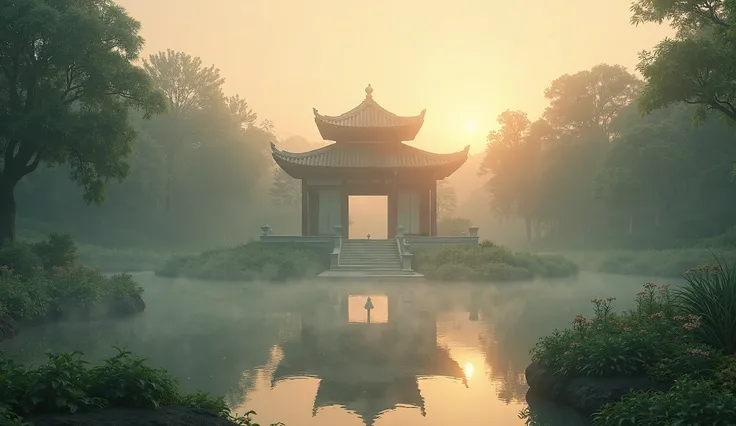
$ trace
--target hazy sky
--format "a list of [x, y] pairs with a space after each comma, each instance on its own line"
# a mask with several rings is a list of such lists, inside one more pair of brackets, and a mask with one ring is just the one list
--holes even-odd
[[[226, 79], [226, 92], [244, 96], [260, 117], [272, 120], [280, 137], [300, 134], [312, 140], [320, 139], [313, 120], [312, 107], [327, 115], [339, 115], [361, 102], [368, 82], [375, 88], [374, 99], [398, 115], [414, 115], [427, 108], [425, 123], [414, 146], [442, 152], [456, 151], [468, 144], [482, 148], [487, 131], [496, 126], [495, 117], [505, 109], [521, 109], [536, 118], [547, 105], [542, 93], [552, 79], [566, 73], [573, 73], [603, 62], [621, 64], [633, 70], [639, 50], [648, 49], [671, 32], [666, 26], [630, 26], [629, 0], [455, 0], [450, 2], [409, 0], [118, 0], [143, 26], [147, 54], [170, 48], [201, 57], [206, 64], [216, 64]], [[475, 132], [466, 129], [468, 123], [475, 124]]]

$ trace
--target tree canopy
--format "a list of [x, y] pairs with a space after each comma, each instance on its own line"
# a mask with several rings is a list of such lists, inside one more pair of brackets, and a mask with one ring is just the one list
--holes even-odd
[[141, 110], [146, 118], [163, 111], [166, 106], [157, 92], [153, 90], [150, 79], [144, 70], [134, 65], [144, 41], [138, 34], [141, 25], [110, 0], [70, 0], [51, 2], [36, 0], [19, 0], [0, 4], [0, 134], [3, 162], [0, 178], [0, 237], [12, 240], [15, 236], [15, 210], [14, 187], [23, 177], [35, 171], [42, 162], [50, 166], [68, 165], [70, 178], [83, 188], [83, 197], [88, 202], [102, 202], [105, 197], [105, 183], [112, 179], [122, 180], [130, 172], [127, 160], [136, 134], [128, 119], [130, 107]]

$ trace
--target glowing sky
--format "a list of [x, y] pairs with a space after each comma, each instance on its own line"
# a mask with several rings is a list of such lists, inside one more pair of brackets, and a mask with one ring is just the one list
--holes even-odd
[[370, 1], [316, 0], [119, 0], [129, 13], [142, 22], [147, 54], [170, 48], [201, 57], [206, 64], [215, 64], [227, 80], [226, 91], [244, 96], [260, 117], [272, 120], [280, 137], [298, 134], [318, 141], [311, 108], [316, 106], [323, 114], [336, 115], [349, 110], [364, 98], [363, 88], [371, 82], [377, 102], [399, 115], [414, 115], [427, 108], [426, 122], [415, 145], [443, 152], [456, 151], [468, 143], [481, 148], [488, 130], [495, 126], [495, 117], [505, 109], [523, 109], [535, 118], [546, 107], [543, 91], [553, 78], [604, 62], [621, 64], [633, 69], [639, 51], [651, 47], [671, 31], [665, 26], [630, 26], [629, 0], [532, 0], [515, 2], [495, 0], [457, 0], [450, 2], [429, 2], [422, 0], [374, 0]]

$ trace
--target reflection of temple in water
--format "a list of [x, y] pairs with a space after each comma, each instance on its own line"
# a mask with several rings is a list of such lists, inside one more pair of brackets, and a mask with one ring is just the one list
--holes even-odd
[[313, 416], [321, 407], [340, 406], [359, 415], [367, 426], [371, 426], [380, 414], [400, 406], [416, 407], [425, 415], [424, 401], [418, 385], [418, 377], [439, 376], [455, 378], [465, 381], [463, 370], [449, 355], [448, 350], [437, 346], [437, 331], [435, 314], [410, 302], [406, 293], [396, 288], [383, 294], [351, 294], [336, 292], [325, 297], [323, 303], [311, 306], [302, 313], [301, 333], [298, 337], [282, 344], [283, 358], [274, 373], [272, 384], [293, 377], [314, 377], [320, 380], [313, 408]]

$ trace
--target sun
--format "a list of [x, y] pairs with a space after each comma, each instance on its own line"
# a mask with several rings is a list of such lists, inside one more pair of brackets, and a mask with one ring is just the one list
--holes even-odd
[[465, 125], [465, 131], [468, 133], [475, 133], [476, 129], [476, 125], [474, 122], [470, 121], [467, 121]]

